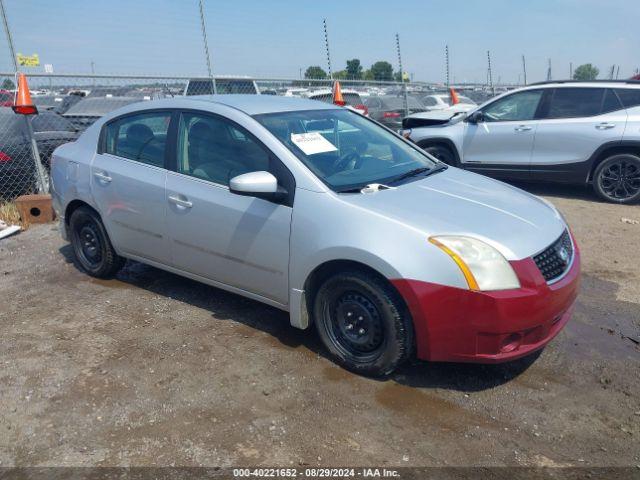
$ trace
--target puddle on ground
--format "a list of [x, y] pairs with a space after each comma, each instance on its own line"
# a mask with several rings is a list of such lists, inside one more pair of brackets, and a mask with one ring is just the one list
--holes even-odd
[[437, 425], [445, 429], [457, 432], [461, 432], [477, 426], [487, 428], [490, 424], [486, 419], [451, 402], [429, 393], [424, 393], [419, 389], [392, 382], [388, 382], [377, 391], [375, 397], [377, 403], [387, 409], [399, 414], [421, 419]]

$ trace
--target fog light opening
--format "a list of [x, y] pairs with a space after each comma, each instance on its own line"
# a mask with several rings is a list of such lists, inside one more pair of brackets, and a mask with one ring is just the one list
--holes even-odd
[[500, 351], [502, 353], [507, 353], [512, 352], [516, 350], [520, 347], [522, 339], [522, 335], [518, 333], [513, 333], [504, 338], [501, 342]]

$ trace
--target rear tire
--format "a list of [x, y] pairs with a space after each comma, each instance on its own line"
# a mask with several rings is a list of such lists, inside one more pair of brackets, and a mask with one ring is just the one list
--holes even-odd
[[326, 280], [319, 289], [315, 297], [314, 306], [314, 317], [316, 328], [321, 339], [333, 359], [347, 369], [359, 374], [374, 376], [382, 376], [390, 373], [410, 356], [413, 348], [414, 334], [411, 318], [403, 302], [396, 291], [384, 280], [373, 274], [355, 270], [336, 274]]
[[605, 201], [622, 204], [630, 204], [640, 201], [640, 157], [628, 153], [624, 153], [611, 156], [600, 163], [594, 172], [593, 181], [593, 187], [596, 193]]
[[117, 255], [110, 241], [107, 233], [98, 214], [93, 210], [87, 207], [80, 207], [72, 213], [69, 223], [71, 242], [77, 262], [84, 271], [93, 277], [102, 278], [111, 278], [124, 266], [125, 259]]
[[439, 144], [435, 145], [427, 145], [422, 149], [437, 159], [446, 164], [452, 166], [457, 167], [458, 163], [454, 153], [448, 146]]

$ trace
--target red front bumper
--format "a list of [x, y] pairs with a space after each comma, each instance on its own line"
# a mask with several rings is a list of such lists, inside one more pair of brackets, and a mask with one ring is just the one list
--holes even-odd
[[527, 355], [543, 347], [561, 330], [570, 318], [579, 287], [580, 253], [576, 244], [574, 261], [568, 273], [558, 282], [548, 285], [531, 258], [510, 262], [521, 283], [521, 289], [487, 292], [473, 291], [413, 280], [397, 279], [392, 282], [405, 300], [412, 315], [416, 336], [418, 358], [425, 360], [488, 363], [497, 363], [516, 359]]

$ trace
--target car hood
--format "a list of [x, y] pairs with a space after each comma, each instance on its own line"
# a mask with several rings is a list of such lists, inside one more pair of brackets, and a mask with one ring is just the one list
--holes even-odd
[[381, 190], [374, 193], [342, 194], [340, 198], [359, 207], [389, 218], [396, 224], [400, 223], [423, 232], [426, 238], [433, 235], [463, 235], [480, 239], [495, 247], [509, 260], [517, 260], [529, 257], [542, 251], [558, 238], [567, 227], [559, 213], [543, 200], [512, 186], [480, 175], [450, 167], [448, 169], [419, 180], [386, 190]]

